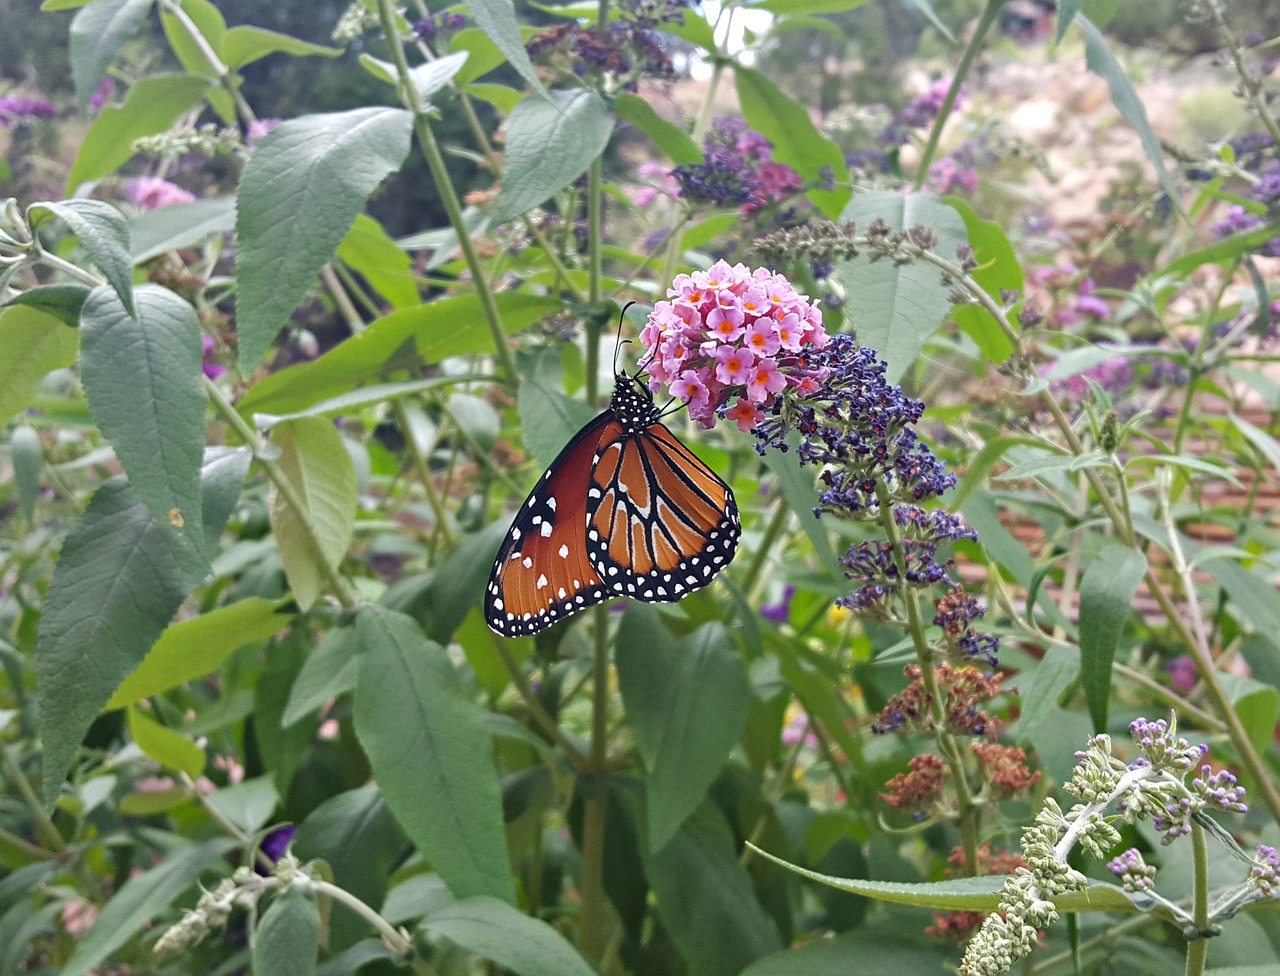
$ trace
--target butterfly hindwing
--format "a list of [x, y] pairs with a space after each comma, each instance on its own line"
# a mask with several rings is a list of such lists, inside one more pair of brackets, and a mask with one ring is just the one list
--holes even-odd
[[611, 420], [606, 412], [585, 426], [566, 446], [549, 467], [521, 507], [498, 554], [485, 595], [485, 620], [500, 635], [511, 637], [536, 633], [574, 612], [615, 596], [604, 587], [583, 546], [587, 499], [593, 461], [601, 434]]
[[647, 602], [672, 602], [704, 586], [732, 559], [741, 530], [733, 491], [663, 425], [656, 422], [634, 433], [624, 433], [620, 426], [606, 426], [599, 439], [587, 493], [586, 548], [593, 567], [609, 592]]

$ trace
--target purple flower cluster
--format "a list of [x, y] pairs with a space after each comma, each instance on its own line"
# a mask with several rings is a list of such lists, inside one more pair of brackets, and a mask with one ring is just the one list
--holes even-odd
[[52, 104], [42, 98], [19, 95], [9, 95], [0, 98], [0, 125], [10, 128], [20, 123], [36, 119], [50, 119], [56, 115], [56, 109]]
[[1106, 867], [1121, 880], [1123, 888], [1127, 891], [1136, 892], [1153, 889], [1157, 868], [1146, 864], [1140, 852], [1135, 848], [1130, 848], [1109, 862]]
[[[907, 144], [910, 140], [913, 130], [923, 129], [931, 125], [941, 109], [952, 80], [944, 78], [934, 82], [927, 91], [917, 96], [905, 107], [893, 117], [884, 130], [875, 138], [878, 143], [891, 147], [898, 147]], [[954, 104], [959, 107], [964, 96], [963, 88]]]
[[802, 187], [803, 181], [791, 167], [772, 160], [772, 143], [759, 133], [752, 130], [740, 119], [725, 117], [716, 120], [704, 144], [704, 163], [679, 165], [671, 174], [678, 184], [681, 197], [718, 206], [736, 206], [744, 213], [753, 213], [770, 203], [781, 201]]
[[1148, 766], [1158, 770], [1169, 770], [1184, 773], [1190, 770], [1208, 754], [1208, 746], [1203, 743], [1192, 745], [1185, 739], [1176, 735], [1176, 728], [1171, 727], [1170, 722], [1163, 719], [1153, 720], [1139, 718], [1130, 723], [1129, 730], [1134, 742], [1143, 753], [1129, 768]]
[[569, 62], [571, 73], [579, 78], [606, 73], [623, 79], [622, 88], [634, 91], [641, 76], [673, 81], [676, 76], [667, 40], [657, 29], [661, 24], [681, 21], [689, 0], [634, 0], [621, 6], [622, 18], [602, 25], [586, 26], [574, 21], [549, 27], [536, 34], [526, 46], [531, 57], [549, 61], [557, 55]]
[[452, 34], [463, 29], [467, 23], [466, 15], [444, 11], [427, 17], [417, 21], [412, 26], [412, 32], [418, 40], [429, 42], [434, 40], [442, 34]]
[[1280, 855], [1275, 848], [1265, 845], [1259, 845], [1256, 850], [1256, 859], [1250, 873], [1250, 880], [1268, 897], [1275, 897], [1277, 888], [1280, 888]]
[[1211, 766], [1203, 765], [1201, 771], [1202, 775], [1192, 780], [1192, 787], [1211, 805], [1226, 812], [1246, 813], [1249, 807], [1243, 802], [1246, 794], [1245, 788], [1239, 785], [1235, 775], [1225, 770], [1214, 772]]

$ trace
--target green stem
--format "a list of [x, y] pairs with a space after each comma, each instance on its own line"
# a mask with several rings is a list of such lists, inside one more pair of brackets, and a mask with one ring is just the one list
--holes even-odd
[[587, 766], [587, 759], [572, 741], [567, 738], [554, 719], [544, 708], [526, 679], [519, 666], [509, 652], [504, 642], [505, 638], [495, 637], [494, 642], [496, 651], [508, 673], [513, 685], [531, 715], [551, 740], [563, 750], [571, 767], [579, 771]]
[[1207, 954], [1209, 885], [1207, 844], [1204, 829], [1193, 819], [1191, 823], [1191, 837], [1193, 853], [1193, 913], [1196, 936], [1188, 943], [1185, 976], [1203, 976]]
[[996, 21], [1006, 0], [988, 0], [958, 64], [950, 85], [930, 132], [928, 140], [921, 156], [912, 186], [912, 192], [918, 192], [923, 185], [938, 147], [942, 131], [953, 109], [963, 83], [986, 39], [987, 34]]
[[398, 930], [370, 906], [354, 895], [339, 886], [317, 879], [312, 879], [312, 883], [317, 894], [326, 896], [353, 911], [376, 929], [384, 942], [392, 952], [405, 957], [413, 957], [413, 969], [424, 976], [433, 976], [434, 970], [426, 961], [416, 956], [412, 940], [404, 931]]
[[754, 600], [753, 591], [762, 575], [764, 567], [771, 554], [773, 548], [789, 523], [791, 511], [784, 499], [779, 498], [775, 505], [775, 509], [761, 542], [753, 556], [752, 561], [739, 581], [743, 593], [747, 594], [749, 602]]
[[67, 843], [50, 818], [30, 782], [8, 749], [6, 744], [0, 739], [0, 763], [3, 767], [7, 776], [17, 787], [32, 816], [36, 831], [45, 846], [60, 854], [67, 852]]
[[587, 960], [594, 963], [600, 960], [604, 945], [605, 894], [603, 887], [603, 859], [605, 816], [605, 794], [602, 780], [607, 768], [608, 662], [609, 657], [607, 611], [601, 605], [594, 612], [595, 634], [593, 668], [590, 754], [586, 774], [591, 780], [583, 800], [583, 826], [581, 880], [581, 908], [578, 937], [578, 948]]

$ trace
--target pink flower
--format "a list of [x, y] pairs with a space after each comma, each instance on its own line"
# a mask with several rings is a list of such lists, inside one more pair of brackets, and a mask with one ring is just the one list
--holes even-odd
[[276, 118], [257, 119], [250, 123], [246, 133], [246, 145], [252, 147], [278, 125], [281, 120]]
[[684, 370], [677, 379], [670, 384], [670, 394], [688, 404], [691, 415], [704, 412], [709, 402], [710, 392], [700, 372], [693, 370]]
[[787, 387], [787, 381], [778, 371], [777, 363], [773, 359], [766, 357], [756, 361], [752, 369], [750, 379], [747, 385], [747, 394], [750, 400], [760, 403], [770, 399], [773, 394], [780, 392]]
[[747, 432], [751, 430], [765, 418], [765, 414], [749, 400], [741, 399], [725, 413], [726, 418], [737, 423], [738, 429], [743, 432]]
[[128, 201], [148, 211], [176, 204], [195, 201], [195, 196], [188, 191], [163, 179], [152, 177], [139, 177], [131, 180], [125, 186], [125, 196]]
[[746, 345], [756, 356], [771, 356], [778, 352], [781, 344], [776, 323], [771, 319], [761, 316], [746, 329], [745, 340]]
[[745, 317], [742, 310], [717, 306], [712, 309], [707, 317], [706, 323], [709, 333], [717, 340], [721, 342], [731, 342], [741, 337], [744, 333], [743, 324]]
[[749, 375], [749, 371], [754, 362], [754, 354], [749, 350], [729, 345], [723, 345], [716, 351], [715, 356], [716, 365], [715, 374], [716, 379], [727, 385], [740, 385], [746, 382]]

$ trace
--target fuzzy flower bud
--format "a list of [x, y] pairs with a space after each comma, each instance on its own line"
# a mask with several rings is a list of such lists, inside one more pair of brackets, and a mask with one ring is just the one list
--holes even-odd
[[1135, 848], [1131, 848], [1107, 863], [1107, 868], [1120, 879], [1125, 890], [1131, 892], [1138, 892], [1152, 889], [1157, 871], [1155, 867], [1146, 864], [1140, 852]]

